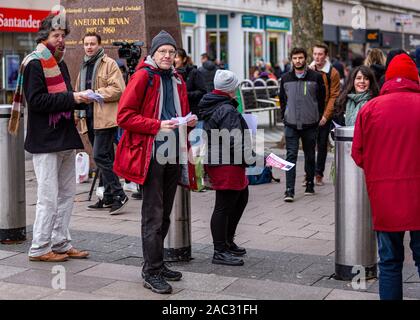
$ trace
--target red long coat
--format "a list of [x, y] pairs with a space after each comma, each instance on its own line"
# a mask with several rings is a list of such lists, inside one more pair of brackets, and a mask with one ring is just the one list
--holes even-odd
[[[114, 172], [119, 176], [139, 184], [144, 184], [152, 155], [153, 142], [160, 129], [159, 111], [160, 87], [160, 76], [156, 74], [153, 75], [153, 79], [150, 86], [148, 71], [143, 68], [147, 67], [154, 69], [143, 61], [138, 67], [138, 69], [131, 78], [119, 102], [117, 120], [118, 125], [125, 130], [118, 145], [116, 156], [114, 163]], [[188, 115], [189, 111], [188, 97], [185, 83], [178, 74], [174, 75], [181, 81], [177, 87], [181, 106], [182, 116]]]
[[378, 231], [392, 232], [420, 230], [420, 85], [412, 81], [401, 78], [395, 78], [386, 82], [381, 91], [381, 95], [367, 103], [360, 111], [356, 120], [352, 151], [352, 156], [357, 165], [364, 169], [369, 197], [371, 205], [374, 229]]

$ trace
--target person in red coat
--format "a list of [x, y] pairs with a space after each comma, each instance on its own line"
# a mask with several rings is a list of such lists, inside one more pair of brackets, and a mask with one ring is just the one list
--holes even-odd
[[419, 77], [414, 61], [406, 54], [400, 54], [393, 59], [389, 66], [385, 76], [386, 81], [381, 90], [380, 96], [370, 101], [359, 111], [355, 126], [352, 150], [352, 156], [357, 165], [364, 170], [371, 207], [374, 229], [377, 234], [379, 258], [379, 292], [381, 300], [402, 299], [402, 270], [404, 259], [404, 249], [403, 242], [405, 231], [410, 231], [410, 245], [415, 263], [420, 271], [420, 162], [416, 159], [420, 158], [419, 140], [420, 134], [420, 92]]
[[[164, 239], [168, 232], [170, 223], [170, 216], [180, 175], [180, 164], [183, 153], [179, 146], [186, 145], [185, 125], [179, 128], [173, 118], [189, 114], [189, 106], [186, 85], [182, 78], [176, 71], [173, 66], [176, 53], [176, 43], [172, 36], [165, 31], [161, 31], [151, 42], [150, 54], [138, 65], [137, 70], [131, 78], [119, 102], [117, 120], [119, 126], [125, 130], [117, 149], [114, 170], [117, 175], [143, 186], [142, 222], [142, 239], [144, 263], [142, 273], [145, 287], [157, 293], [172, 293], [172, 288], [166, 281], [179, 281], [183, 275], [179, 272], [171, 270], [163, 264]], [[196, 118], [188, 122], [188, 126], [195, 126]]]

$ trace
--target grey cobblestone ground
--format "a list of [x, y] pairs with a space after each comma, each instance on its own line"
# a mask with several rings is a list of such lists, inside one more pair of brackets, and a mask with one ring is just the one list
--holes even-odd
[[[143, 261], [140, 234], [140, 201], [130, 200], [126, 212], [117, 216], [110, 216], [106, 211], [100, 212], [87, 211], [85, 207], [96, 199], [95, 195], [90, 203], [86, 201], [90, 184], [79, 185], [71, 227], [73, 246], [91, 251], [89, 259], [80, 261], [72, 260], [62, 264], [67, 271], [67, 290], [53, 290], [51, 284], [51, 264], [27, 261], [27, 251], [30, 244], [36, 201], [36, 185], [30, 159], [26, 163], [27, 219], [28, 240], [20, 245], [0, 245], [0, 299], [218, 299], [222, 300], [241, 299], [377, 299], [378, 285], [376, 280], [369, 280], [365, 290], [355, 291], [349, 282], [333, 280], [334, 266], [334, 195], [332, 182], [326, 176], [326, 186], [316, 188], [316, 195], [308, 198], [303, 195], [304, 188], [300, 186], [303, 176], [303, 156], [299, 155], [296, 187], [296, 200], [293, 204], [284, 203], [285, 178], [282, 172], [273, 172], [282, 180], [280, 184], [274, 183], [250, 187], [250, 197], [248, 206], [238, 228], [236, 242], [248, 249], [244, 267], [230, 267], [211, 264], [212, 243], [209, 225], [214, 201], [214, 192], [192, 193], [192, 261], [172, 264], [174, 268], [184, 272], [183, 280], [174, 284], [174, 293], [167, 296], [157, 295], [143, 288], [140, 277], [140, 267]], [[420, 280], [407, 247], [406, 262], [404, 268], [404, 297], [420, 299]], [[267, 146], [283, 157], [286, 151], [277, 149], [278, 145], [269, 141]], [[269, 139], [280, 139], [281, 131], [270, 131]], [[329, 155], [327, 162], [328, 173], [333, 155]]]

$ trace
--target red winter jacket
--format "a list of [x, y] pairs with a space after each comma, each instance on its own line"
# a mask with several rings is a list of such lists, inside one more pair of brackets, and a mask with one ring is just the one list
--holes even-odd
[[[160, 88], [160, 76], [154, 73], [150, 84], [148, 71], [143, 68], [147, 67], [154, 69], [145, 59], [138, 65], [137, 70], [131, 78], [119, 102], [117, 120], [118, 125], [125, 130], [118, 145], [114, 166], [114, 172], [119, 176], [139, 184], [144, 184], [152, 155], [153, 144], [155, 137], [160, 129], [159, 110]], [[189, 114], [189, 107], [186, 86], [181, 76], [174, 72], [174, 76], [180, 82], [177, 86], [181, 106], [182, 116]]]
[[356, 120], [352, 150], [352, 156], [357, 165], [364, 169], [369, 197], [371, 205], [374, 229], [378, 231], [392, 232], [420, 230], [420, 107], [420, 85], [410, 80], [402, 78], [395, 78], [386, 82], [382, 88], [380, 96], [368, 102], [360, 111]]

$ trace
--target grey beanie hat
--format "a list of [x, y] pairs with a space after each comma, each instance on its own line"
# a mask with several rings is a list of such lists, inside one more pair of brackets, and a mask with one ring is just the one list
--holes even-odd
[[176, 42], [172, 36], [167, 32], [165, 30], [161, 30], [152, 40], [150, 50], [150, 54], [152, 57], [157, 50], [158, 50], [158, 48], [164, 45], [169, 45], [173, 46], [175, 50], [177, 49]]
[[214, 80], [214, 86], [216, 90], [219, 90], [227, 93], [234, 92], [239, 85], [239, 81], [238, 78], [235, 73], [232, 72], [227, 70], [220, 70], [220, 69], [216, 71], [216, 72]]

